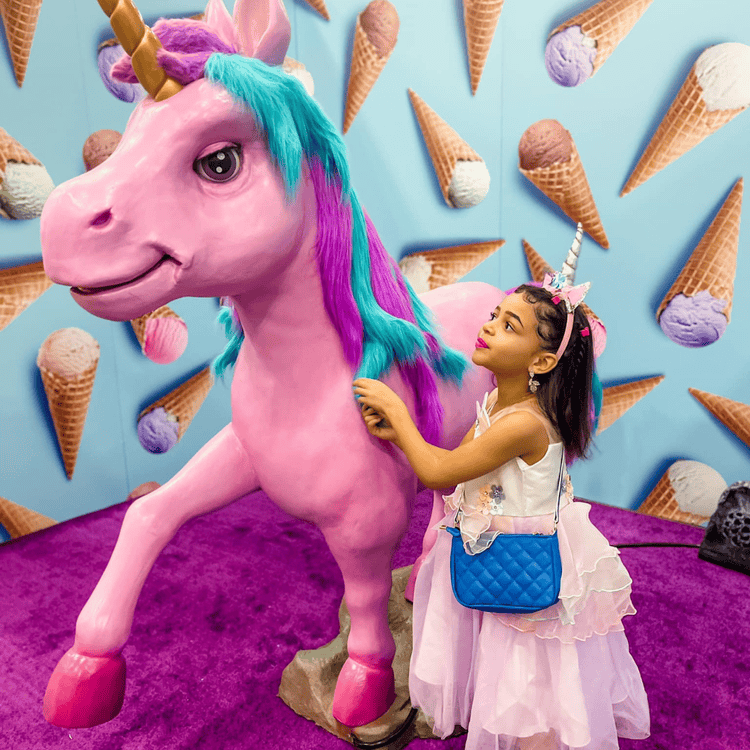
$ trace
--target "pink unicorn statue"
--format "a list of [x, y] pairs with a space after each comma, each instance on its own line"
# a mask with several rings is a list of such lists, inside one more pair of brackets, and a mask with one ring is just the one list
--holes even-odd
[[[285, 511], [319, 526], [343, 575], [351, 624], [347, 658], [334, 691], [333, 714], [342, 724], [356, 728], [384, 715], [395, 698], [392, 665], [395, 645], [386, 620], [392, 555], [409, 522], [418, 481], [400, 451], [368, 435], [351, 388], [354, 377], [383, 377], [406, 401], [428, 440], [454, 448], [470, 426], [474, 404], [492, 387], [488, 374], [467, 362], [479, 329], [505, 293], [482, 282], [457, 284], [416, 297], [383, 247], [351, 187], [343, 140], [301, 84], [279, 67], [289, 43], [290, 25], [280, 0], [237, 0], [232, 18], [220, 0], [210, 0], [203, 21], [161, 21], [148, 30], [129, 0], [99, 0], [128, 54], [111, 73], [121, 80], [140, 80], [151, 95], [135, 108], [118, 148], [103, 165], [58, 187], [47, 201], [41, 221], [44, 268], [53, 281], [70, 287], [74, 301], [96, 316], [115, 321], [132, 320], [180, 297], [228, 297], [232, 304], [221, 312], [230, 342], [215, 364], [219, 373], [233, 364], [232, 421], [198, 452], [172, 480], [130, 505], [109, 563], [77, 621], [74, 645], [62, 658], [51, 677], [43, 705], [46, 720], [64, 727], [92, 726], [114, 718], [122, 706], [125, 678], [122, 650], [129, 636], [139, 592], [158, 555], [187, 520], [220, 508], [260, 488]], [[441, 492], [436, 492], [432, 524], [444, 513]], [[435, 532], [427, 533], [422, 554], [433, 544]]]

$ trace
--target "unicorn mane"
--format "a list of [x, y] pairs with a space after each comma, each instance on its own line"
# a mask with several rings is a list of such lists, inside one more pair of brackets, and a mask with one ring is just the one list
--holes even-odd
[[[294, 77], [257, 59], [227, 53], [226, 45], [207, 28], [197, 36], [197, 25], [176, 20], [158, 22], [153, 29], [164, 45], [159, 62], [183, 84], [202, 76], [223, 86], [250, 112], [265, 139], [272, 160], [283, 177], [288, 200], [294, 199], [306, 163], [316, 194], [318, 226], [316, 256], [327, 312], [340, 338], [346, 359], [357, 377], [379, 378], [395, 364], [414, 396], [416, 422], [427, 441], [438, 442], [441, 431], [443, 410], [438, 396], [436, 376], [459, 384], [468, 365], [463, 355], [445, 346], [438, 336], [429, 309], [420, 301], [382, 244], [376, 230], [362, 208], [351, 184], [345, 144], [328, 117]], [[227, 346], [213, 363], [218, 376], [235, 363], [244, 336], [231, 311], [223, 309], [218, 317], [228, 336]], [[116, 73], [126, 75], [128, 61], [121, 62]]]

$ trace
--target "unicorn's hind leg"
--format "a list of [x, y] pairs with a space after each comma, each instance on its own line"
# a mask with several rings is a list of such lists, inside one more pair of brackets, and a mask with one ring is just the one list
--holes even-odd
[[387, 711], [395, 699], [394, 677], [392, 663], [395, 652], [395, 643], [388, 625], [388, 601], [392, 585], [391, 561], [395, 544], [372, 549], [345, 549], [336, 539], [336, 534], [325, 533], [330, 548], [343, 574], [345, 589], [344, 597], [351, 617], [351, 628], [347, 644], [348, 657], [339, 675], [334, 694], [332, 712], [335, 719], [349, 727], [361, 726], [375, 720]]
[[65, 727], [88, 727], [111, 720], [118, 714], [123, 702], [125, 682], [125, 664], [121, 652], [130, 633], [135, 608], [142, 586], [157, 557], [183, 523], [191, 518], [222, 507], [257, 488], [257, 477], [230, 424], [203, 447], [173, 479], [157, 490], [135, 501], [127, 511], [115, 548], [102, 577], [78, 618], [74, 646], [64, 655], [51, 676], [44, 699], [44, 717], [50, 723]]

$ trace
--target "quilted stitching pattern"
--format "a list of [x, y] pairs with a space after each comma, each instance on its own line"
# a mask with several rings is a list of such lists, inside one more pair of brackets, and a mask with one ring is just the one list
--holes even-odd
[[498, 535], [488, 549], [476, 555], [468, 555], [464, 549], [459, 528], [446, 528], [453, 537], [451, 553], [451, 582], [457, 601], [464, 606], [490, 612], [528, 613], [544, 609], [554, 604], [559, 598], [561, 575], [561, 562], [557, 533], [550, 535], [520, 534]]

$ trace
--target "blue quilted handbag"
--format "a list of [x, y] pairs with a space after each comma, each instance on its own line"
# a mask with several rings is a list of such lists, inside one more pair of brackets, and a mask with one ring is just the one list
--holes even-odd
[[500, 613], [527, 613], [539, 611], [555, 604], [559, 598], [562, 568], [557, 534], [563, 471], [561, 466], [553, 534], [549, 535], [539, 534], [498, 534], [488, 549], [474, 555], [466, 553], [457, 521], [455, 527], [444, 527], [452, 536], [450, 568], [452, 588], [456, 599], [462, 606], [487, 612]]

